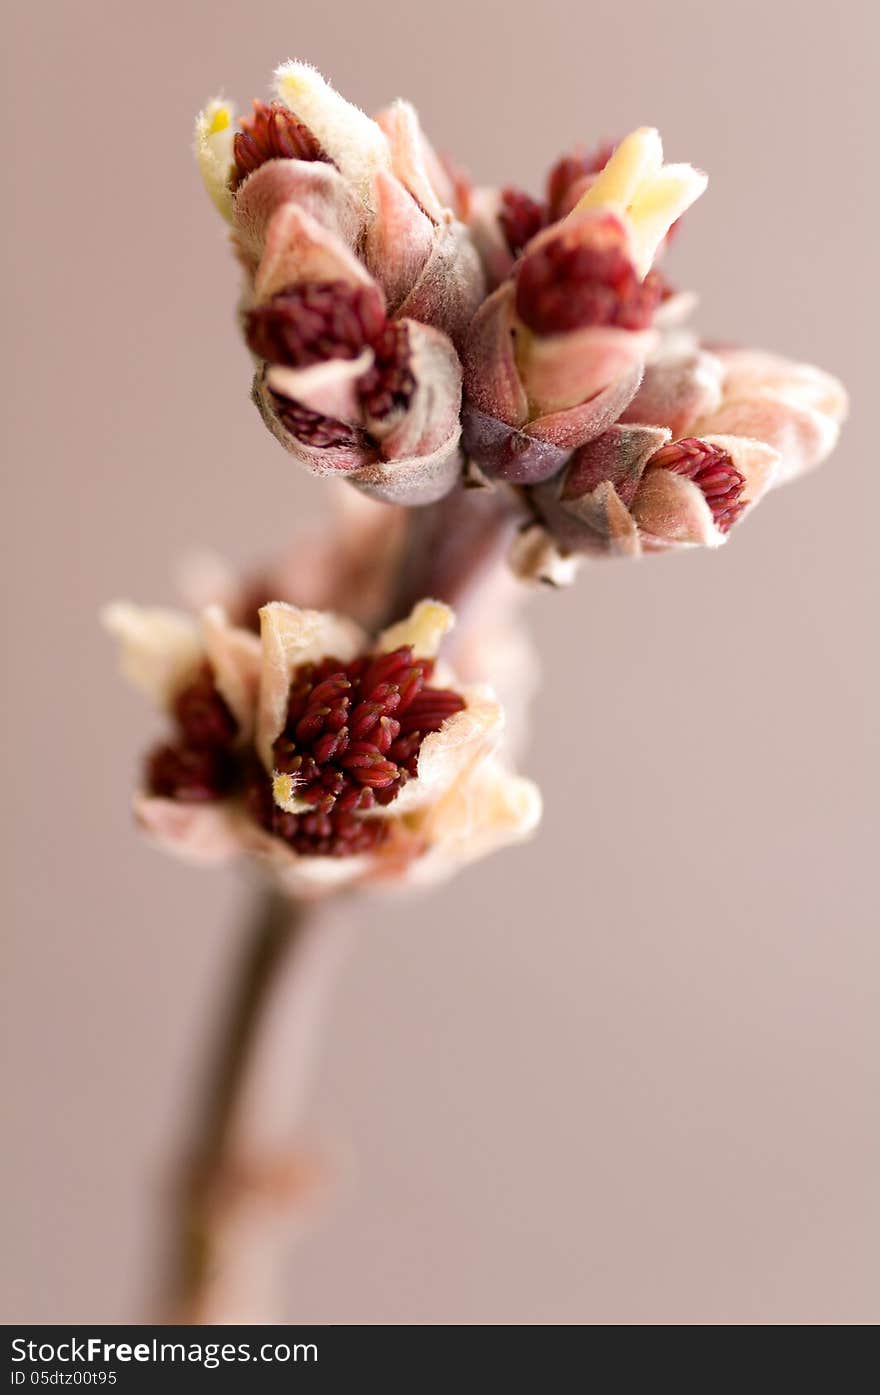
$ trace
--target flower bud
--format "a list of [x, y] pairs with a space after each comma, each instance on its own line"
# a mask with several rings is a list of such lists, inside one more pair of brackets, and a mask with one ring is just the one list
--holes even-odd
[[464, 419], [466, 449], [486, 473], [515, 483], [532, 484], [556, 475], [576, 448], [600, 435], [621, 415], [640, 385], [645, 359], [658, 340], [651, 321], [663, 295], [659, 281], [640, 282], [628, 253], [627, 228], [615, 214], [586, 213], [542, 232], [529, 244], [512, 277], [488, 297], [473, 320], [464, 353], [466, 401]]
[[[241, 314], [248, 342], [257, 360], [253, 397], [272, 434], [315, 473], [338, 473], [379, 498], [407, 504], [430, 502], [451, 489], [460, 474], [460, 370], [455, 350], [483, 294], [484, 282], [476, 250], [450, 202], [459, 205], [458, 188], [427, 143], [412, 107], [400, 101], [374, 121], [343, 98], [309, 65], [292, 61], [277, 69], [275, 102], [255, 102], [252, 114], [236, 122], [228, 103], [212, 102], [196, 121], [196, 151], [207, 188], [232, 227], [235, 247], [246, 275]], [[341, 326], [330, 322], [358, 297], [371, 308], [367, 320]]]

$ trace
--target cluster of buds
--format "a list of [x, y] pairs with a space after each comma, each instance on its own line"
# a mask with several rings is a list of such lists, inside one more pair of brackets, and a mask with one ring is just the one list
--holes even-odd
[[289, 891], [308, 898], [355, 882], [430, 882], [472, 859], [528, 836], [540, 817], [540, 796], [532, 783], [509, 772], [498, 753], [504, 722], [502, 707], [485, 685], [461, 685], [437, 660], [438, 645], [454, 621], [448, 606], [422, 601], [409, 616], [371, 639], [357, 623], [338, 615], [273, 601], [259, 610], [259, 631], [231, 624], [221, 606], [206, 606], [198, 620], [182, 613], [115, 604], [106, 613], [106, 624], [120, 641], [125, 674], [165, 712], [170, 726], [166, 739], [149, 754], [135, 806], [139, 822], [161, 845], [191, 860], [215, 863], [243, 853], [255, 858]]
[[428, 143], [410, 104], [397, 102], [373, 120], [336, 93], [311, 66], [291, 61], [277, 70], [275, 101], [254, 103], [252, 113], [238, 121], [226, 102], [212, 101], [196, 120], [196, 149], [204, 180], [219, 210], [231, 225], [235, 250], [244, 271], [241, 317], [246, 340], [255, 358], [254, 399], [271, 432], [305, 466], [317, 474], [340, 474], [377, 499], [410, 505], [431, 503], [454, 487], [461, 470], [461, 365], [458, 350], [486, 289], [479, 257], [462, 219], [457, 185]]
[[308, 64], [286, 63], [276, 73], [276, 99], [237, 121], [228, 104], [215, 100], [197, 118], [196, 147], [206, 186], [233, 230], [234, 246], [245, 273], [240, 320], [255, 361], [254, 398], [268, 427], [293, 455], [316, 474], [336, 473], [380, 500], [415, 506], [433, 503], [465, 480], [512, 491], [529, 520], [511, 558], [519, 576], [562, 575], [566, 560], [585, 553], [627, 555], [719, 543], [767, 490], [819, 462], [833, 446], [847, 405], [840, 383], [818, 370], [761, 353], [707, 347], [682, 325], [694, 297], [674, 292], [656, 265], [676, 225], [707, 185], [706, 177], [688, 164], [666, 164], [658, 132], [645, 127], [593, 154], [570, 154], [553, 165], [541, 200], [518, 189], [477, 189], [434, 153], [410, 104], [398, 101], [373, 120], [341, 97]]
[[[835, 444], [847, 403], [838, 380], [813, 368], [762, 353], [722, 349], [710, 351], [684, 338], [658, 352], [646, 365], [640, 388], [615, 424], [575, 450], [560, 471], [528, 490], [540, 532], [563, 553], [625, 555], [723, 544], [730, 530], [769, 490], [819, 463]], [[523, 546], [535, 547], [534, 528], [523, 535]]]
[[687, 165], [665, 165], [658, 134], [643, 128], [594, 157], [566, 156], [550, 173], [542, 203], [514, 190], [484, 191], [473, 201], [472, 230], [493, 290], [476, 314], [465, 350], [464, 444], [485, 478], [518, 487], [531, 515], [514, 548], [513, 566], [522, 577], [552, 581], [570, 578], [572, 560], [583, 554], [631, 556], [700, 545], [717, 546], [768, 489], [813, 467], [833, 449], [848, 403], [839, 381], [817, 369], [764, 353], [705, 346], [683, 323], [694, 297], [674, 292], [654, 265], [682, 215], [705, 188], [706, 178]]
[[[706, 177], [687, 164], [666, 164], [658, 132], [645, 127], [592, 155], [567, 155], [552, 168], [540, 200], [517, 189], [478, 189], [433, 151], [410, 104], [399, 101], [373, 119], [345, 100], [309, 65], [290, 61], [277, 70], [274, 97], [240, 118], [224, 100], [211, 102], [196, 120], [196, 152], [207, 190], [227, 223], [243, 274], [239, 325], [254, 359], [253, 398], [270, 431], [307, 470], [353, 484], [382, 518], [299, 552], [288, 586], [276, 577], [202, 608], [200, 620], [119, 604], [107, 620], [121, 641], [126, 671], [167, 713], [171, 730], [147, 761], [137, 817], [158, 840], [192, 857], [210, 862], [244, 850], [300, 895], [355, 882], [426, 880], [529, 833], [539, 819], [539, 794], [500, 758], [503, 709], [488, 687], [460, 684], [436, 657], [453, 612], [439, 601], [420, 600], [408, 618], [370, 637], [377, 615], [397, 615], [401, 596], [449, 595], [468, 574], [523, 522], [509, 558], [516, 577], [560, 582], [583, 554], [634, 555], [720, 544], [767, 490], [822, 461], [836, 441], [847, 403], [841, 384], [819, 370], [759, 352], [705, 344], [683, 324], [694, 298], [674, 291], [656, 266], [675, 226], [706, 187]], [[489, 659], [503, 687], [506, 601], [497, 586], [490, 605], [493, 627], [471, 623], [458, 657]], [[514, 654], [513, 727], [524, 688], [521, 655]]]

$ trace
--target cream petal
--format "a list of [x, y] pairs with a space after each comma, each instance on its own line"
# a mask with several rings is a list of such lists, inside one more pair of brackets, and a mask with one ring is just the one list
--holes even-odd
[[712, 512], [701, 490], [690, 479], [668, 470], [658, 468], [646, 471], [630, 510], [639, 526], [655, 543], [669, 547], [707, 546], [716, 547], [722, 544], [725, 538], [715, 525]]
[[228, 803], [187, 803], [142, 794], [135, 797], [134, 810], [137, 821], [157, 845], [188, 861], [213, 866], [227, 861], [243, 850], [235, 816]]
[[672, 225], [705, 192], [709, 177], [688, 164], [665, 165], [661, 171], [644, 182], [637, 191], [628, 210], [633, 229], [635, 252], [635, 263], [640, 275], [645, 276], [650, 269], [660, 246]]
[[415, 658], [435, 658], [444, 637], [455, 625], [455, 614], [450, 607], [440, 602], [427, 599], [418, 602], [407, 617], [382, 631], [377, 640], [378, 652], [390, 652], [400, 647], [411, 646]]
[[419, 750], [417, 776], [406, 784], [387, 810], [379, 809], [374, 816], [398, 818], [437, 800], [457, 781], [464, 780], [475, 763], [486, 758], [500, 743], [504, 728], [503, 710], [491, 689], [481, 684], [461, 690], [467, 707], [448, 718], [439, 731], [428, 734], [424, 739]]
[[575, 213], [605, 206], [627, 209], [643, 180], [660, 172], [663, 160], [662, 140], [656, 128], [644, 127], [632, 132], [618, 145], [604, 167], [595, 178], [576, 206]]
[[259, 638], [251, 632], [230, 624], [222, 608], [213, 604], [202, 611], [201, 622], [205, 653], [211, 665], [216, 687], [237, 721], [239, 740], [248, 740], [253, 732], [259, 688], [261, 658]]
[[260, 609], [262, 662], [256, 733], [257, 750], [267, 770], [273, 770], [272, 746], [285, 726], [291, 679], [295, 669], [331, 655], [344, 663], [351, 661], [365, 646], [367, 636], [354, 622], [327, 612], [305, 610], [280, 602], [273, 602]]
[[278, 96], [308, 127], [345, 177], [352, 182], [362, 199], [369, 204], [372, 197], [373, 181], [377, 169], [390, 168], [389, 143], [381, 128], [361, 110], [338, 94], [315, 68], [304, 62], [290, 61], [281, 65], [275, 72], [275, 85]]
[[195, 126], [195, 152], [199, 168], [206, 190], [220, 213], [230, 223], [233, 218], [233, 199], [230, 183], [234, 168], [233, 141], [235, 130], [235, 116], [233, 108], [222, 99], [214, 99], [197, 116]]
[[266, 234], [264, 254], [254, 278], [254, 301], [260, 304], [280, 291], [302, 283], [341, 280], [355, 286], [375, 284], [363, 265], [340, 238], [295, 204], [289, 203], [281, 206], [272, 217]]
[[372, 349], [364, 349], [356, 359], [332, 359], [300, 369], [271, 365], [266, 369], [266, 380], [270, 389], [305, 406], [316, 413], [349, 423], [360, 423], [362, 415], [357, 388], [358, 381], [371, 366], [374, 358]]
[[469, 328], [463, 355], [466, 392], [470, 403], [481, 413], [515, 427], [524, 425], [528, 418], [528, 402], [520, 378], [514, 354], [514, 285], [508, 282], [490, 295], [477, 312]]
[[204, 648], [198, 625], [193, 618], [172, 610], [142, 607], [124, 602], [116, 602], [104, 608], [101, 614], [102, 624], [119, 641], [122, 671], [127, 680], [160, 707], [167, 707], [179, 689], [195, 675], [204, 660]]
[[434, 226], [396, 177], [381, 169], [375, 178], [375, 197], [376, 213], [367, 228], [364, 246], [364, 259], [369, 270], [384, 290], [390, 313], [394, 312], [417, 281], [432, 251], [435, 233]]
[[469, 780], [457, 782], [442, 800], [425, 811], [416, 824], [418, 831], [430, 844], [425, 856], [412, 861], [406, 877], [412, 884], [427, 884], [448, 876], [460, 867], [503, 848], [522, 842], [532, 835], [541, 820], [542, 802], [539, 789], [531, 780], [509, 773], [498, 761], [491, 759], [478, 766]]
[[659, 247], [672, 224], [704, 191], [708, 181], [706, 176], [687, 164], [663, 165], [662, 145], [658, 132], [652, 128], [641, 128], [631, 134], [618, 146], [605, 166], [580, 198], [572, 216], [576, 216], [586, 210], [609, 207], [627, 215], [632, 229], [634, 259], [640, 275], [644, 276], [650, 268]]

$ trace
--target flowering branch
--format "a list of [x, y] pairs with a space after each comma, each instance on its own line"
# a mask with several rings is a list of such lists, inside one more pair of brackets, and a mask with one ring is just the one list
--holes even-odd
[[544, 194], [478, 188], [431, 147], [410, 104], [398, 101], [372, 119], [342, 97], [308, 64], [288, 61], [277, 70], [274, 97], [241, 117], [221, 99], [208, 104], [196, 121], [195, 152], [208, 193], [227, 224], [243, 278], [238, 320], [253, 361], [252, 397], [263, 421], [297, 465], [343, 484], [349, 504], [322, 539], [297, 539], [288, 558], [244, 583], [216, 570], [196, 582], [198, 618], [117, 603], [106, 612], [128, 675], [165, 712], [166, 738], [149, 754], [135, 806], [140, 825], [162, 846], [204, 864], [244, 855], [275, 887], [256, 938], [201, 1140], [179, 1272], [184, 1300], [200, 1312], [218, 1241], [216, 1194], [227, 1193], [239, 1108], [261, 1081], [252, 1051], [293, 945], [305, 943], [285, 896], [313, 903], [352, 887], [423, 885], [532, 834], [541, 816], [538, 789], [510, 768], [530, 668], [516, 608], [525, 583], [569, 584], [585, 558], [631, 558], [724, 545], [766, 493], [820, 463], [835, 445], [847, 408], [846, 391], [829, 373], [764, 352], [705, 342], [687, 322], [696, 298], [671, 286], [661, 267], [665, 249], [708, 179], [687, 163], [667, 164], [658, 131], [640, 127], [614, 146], [564, 155], [550, 170]]

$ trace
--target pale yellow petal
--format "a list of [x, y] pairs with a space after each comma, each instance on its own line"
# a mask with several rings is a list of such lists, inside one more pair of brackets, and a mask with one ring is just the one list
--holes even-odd
[[354, 622], [331, 613], [302, 609], [280, 602], [273, 602], [260, 609], [262, 658], [257, 724], [257, 749], [268, 771], [273, 769], [272, 745], [285, 726], [291, 678], [295, 670], [302, 665], [332, 656], [344, 663], [350, 662], [365, 646], [366, 636]]
[[261, 652], [259, 638], [249, 631], [230, 624], [222, 607], [215, 605], [206, 608], [201, 616], [205, 653], [210, 663], [217, 689], [237, 721], [239, 739], [247, 739], [253, 734], [259, 685]]
[[641, 128], [630, 135], [619, 145], [604, 168], [583, 195], [570, 216], [575, 216], [584, 210], [606, 207], [625, 215], [630, 225], [635, 252], [635, 262], [640, 275], [646, 275], [652, 264], [658, 248], [672, 225], [700, 195], [707, 185], [707, 177], [688, 164], [662, 165], [662, 145], [658, 132], [652, 128]]
[[289, 61], [276, 70], [275, 83], [278, 96], [308, 127], [345, 177], [352, 181], [366, 203], [371, 201], [375, 172], [380, 169], [389, 169], [391, 162], [388, 141], [379, 126], [360, 109], [342, 97], [315, 68], [305, 62]]
[[233, 198], [230, 186], [230, 180], [234, 169], [233, 140], [235, 132], [235, 114], [232, 106], [221, 99], [214, 99], [197, 116], [195, 127], [195, 151], [198, 164], [206, 190], [220, 213], [228, 221], [232, 221]]
[[656, 128], [645, 127], [633, 131], [617, 147], [603, 169], [581, 198], [573, 211], [575, 214], [586, 209], [606, 206], [624, 210], [629, 206], [642, 182], [660, 171], [663, 158], [662, 140]]
[[[446, 720], [440, 730], [429, 734], [424, 739], [419, 750], [417, 777], [406, 784], [391, 805], [387, 805], [387, 816], [400, 817], [435, 802], [455, 784], [466, 777], [473, 766], [484, 759], [499, 746], [504, 729], [504, 712], [491, 689], [482, 684], [461, 690], [467, 706]], [[382, 817], [386, 811], [378, 809], [375, 816]]]
[[540, 822], [542, 807], [540, 791], [533, 781], [510, 773], [499, 761], [491, 759], [475, 768], [471, 779], [458, 782], [441, 801], [424, 812], [418, 822], [418, 831], [430, 844], [428, 852], [412, 864], [407, 879], [416, 884], [440, 880], [467, 864], [504, 847], [524, 841], [534, 832]]
[[390, 652], [401, 647], [412, 646], [414, 658], [435, 658], [444, 637], [455, 625], [455, 615], [451, 608], [443, 603], [432, 600], [419, 601], [409, 616], [384, 630], [378, 638], [377, 647], [380, 652]]
[[673, 223], [691, 206], [707, 187], [708, 177], [688, 164], [668, 165], [642, 184], [636, 192], [628, 208], [636, 252], [636, 267], [642, 277], [650, 270], [658, 249]]
[[166, 707], [177, 692], [196, 672], [204, 657], [204, 644], [197, 624], [193, 618], [172, 610], [141, 607], [123, 601], [106, 606], [101, 616], [104, 627], [119, 640], [122, 672], [130, 682], [160, 707]]

